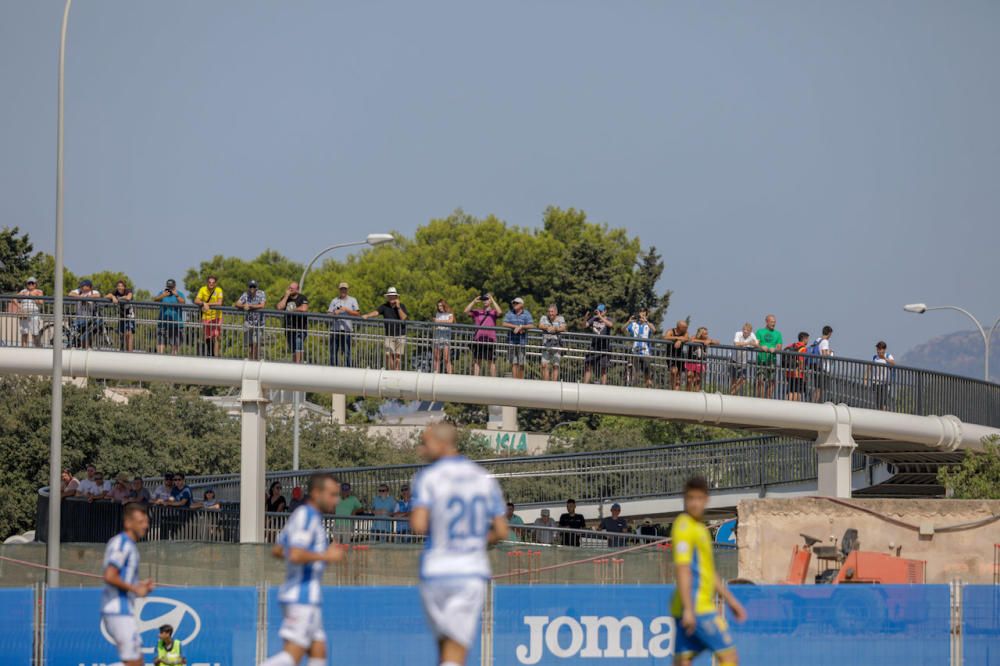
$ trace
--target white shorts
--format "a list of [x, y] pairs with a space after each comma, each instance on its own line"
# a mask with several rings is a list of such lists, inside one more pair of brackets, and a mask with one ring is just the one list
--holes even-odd
[[487, 584], [485, 580], [472, 578], [468, 579], [453, 579], [431, 580], [420, 584], [420, 592], [425, 613], [432, 632], [439, 638], [447, 638], [469, 648], [477, 638], [484, 603]]
[[283, 621], [278, 634], [283, 640], [291, 642], [307, 650], [315, 642], [325, 643], [327, 639], [323, 627], [321, 610], [319, 606], [304, 604], [283, 604]]
[[138, 630], [138, 625], [135, 617], [130, 615], [104, 615], [102, 619], [107, 635], [117, 648], [120, 660], [124, 662], [139, 660], [142, 656], [141, 649], [141, 640]]
[[19, 318], [19, 328], [22, 335], [36, 336], [39, 335], [42, 327], [42, 322], [40, 316], [33, 316], [25, 318]]

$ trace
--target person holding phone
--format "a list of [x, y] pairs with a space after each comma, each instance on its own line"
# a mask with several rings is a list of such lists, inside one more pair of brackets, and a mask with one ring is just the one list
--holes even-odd
[[168, 279], [163, 290], [153, 297], [153, 301], [164, 304], [160, 309], [159, 320], [157, 327], [157, 353], [164, 353], [167, 345], [171, 346], [171, 354], [178, 355], [183, 325], [183, 310], [177, 305], [185, 303], [184, 294], [177, 289], [175, 280]]
[[583, 379], [584, 384], [590, 383], [594, 370], [599, 373], [601, 384], [606, 384], [607, 380], [611, 342], [611, 332], [614, 326], [613, 320], [608, 317], [605, 304], [599, 304], [592, 313], [588, 314], [584, 321], [584, 325], [591, 334], [591, 347], [585, 358], [585, 367]]
[[479, 376], [482, 362], [488, 362], [490, 374], [494, 378], [497, 374], [495, 358], [495, 350], [497, 338], [496, 327], [497, 321], [501, 315], [500, 307], [494, 298], [492, 293], [484, 291], [480, 296], [472, 300], [465, 308], [464, 313], [471, 317], [477, 328], [474, 335], [472, 348], [473, 362], [473, 374]]

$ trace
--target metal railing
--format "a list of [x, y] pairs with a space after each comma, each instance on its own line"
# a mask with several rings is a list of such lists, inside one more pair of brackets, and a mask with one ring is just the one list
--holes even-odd
[[[756, 436], [745, 438], [596, 452], [515, 457], [476, 461], [498, 480], [506, 496], [518, 506], [562, 504], [568, 496], [583, 502], [662, 497], [680, 494], [686, 479], [694, 473], [705, 475], [715, 490], [756, 488], [815, 479], [818, 473], [813, 441], [781, 436]], [[317, 471], [327, 472], [352, 485], [352, 492], [363, 500], [375, 497], [379, 485], [389, 485], [391, 492], [398, 492], [424, 465], [411, 465], [271, 472], [266, 475], [267, 482], [278, 481], [286, 488], [306, 486], [309, 476]], [[206, 476], [187, 476], [187, 484], [195, 489], [213, 488], [220, 500], [239, 501], [239, 474]], [[865, 456], [856, 452], [852, 463], [855, 470], [865, 468]]]
[[[1000, 427], [1000, 385], [944, 373], [838, 357], [821, 357], [786, 351], [772, 354], [722, 345], [675, 344], [663, 340], [571, 333], [545, 338], [538, 329], [528, 331], [523, 344], [512, 344], [509, 329], [410, 320], [401, 322], [262, 310], [251, 314], [229, 307], [213, 307], [210, 321], [199, 306], [140, 302], [114, 304], [106, 299], [66, 298], [64, 330], [60, 332], [67, 347], [204, 356], [215, 353], [215, 336], [221, 357], [417, 371], [507, 375], [515, 361], [523, 365], [526, 379], [539, 379], [558, 364], [558, 380], [604, 382], [611, 385], [709, 391], [814, 402], [831, 402], [916, 415], [954, 415], [967, 422]], [[50, 346], [54, 336], [51, 298], [0, 296], [0, 344]]]

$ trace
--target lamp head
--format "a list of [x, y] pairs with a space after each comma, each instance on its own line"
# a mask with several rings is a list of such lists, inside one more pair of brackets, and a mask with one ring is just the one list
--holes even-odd
[[372, 233], [367, 236], [366, 243], [373, 246], [394, 241], [394, 237], [392, 234], [384, 233]]
[[921, 314], [925, 313], [928, 309], [925, 303], [917, 303], [915, 304], [909, 304], [905, 305], [903, 309], [907, 312]]

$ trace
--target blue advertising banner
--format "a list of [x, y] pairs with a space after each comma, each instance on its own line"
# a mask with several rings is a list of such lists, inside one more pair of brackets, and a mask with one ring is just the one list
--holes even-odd
[[[376, 664], [380, 666], [433, 666], [437, 664], [437, 644], [427, 627], [417, 587], [323, 587], [323, 622], [328, 641], [330, 666], [354, 666], [360, 664]], [[282, 620], [282, 611], [276, 597], [276, 588], [268, 591], [268, 654], [274, 654], [283, 645], [278, 633]], [[477, 642], [469, 652], [467, 664], [479, 664], [481, 647]]]
[[[211, 588], [156, 589], [150, 596], [137, 601], [138, 624], [146, 664], [152, 664], [158, 635], [158, 626], [172, 624], [188, 666], [243, 666], [256, 662], [257, 593], [255, 588]], [[48, 590], [46, 596], [46, 624], [45, 628], [46, 666], [105, 666], [119, 661], [117, 652], [100, 620], [100, 588], [74, 589], [56, 588]]]
[[3, 657], [3, 664], [30, 664], [32, 659], [33, 637], [34, 591], [29, 588], [23, 589], [0, 589], [0, 608], [4, 609], [0, 625], [0, 653]]
[[742, 664], [748, 666], [779, 663], [842, 666], [894, 666], [948, 665], [950, 652], [950, 593], [947, 585], [813, 585], [809, 586], [733, 586], [733, 592], [746, 608], [748, 615], [747, 623], [730, 625]]
[[963, 655], [967, 664], [975, 664], [983, 666], [1000, 666], [1000, 585], [969, 585], [964, 588], [962, 615]]
[[[550, 666], [596, 661], [610, 665], [669, 664], [674, 652], [677, 631], [674, 619], [668, 615], [673, 586], [556, 586], [496, 586], [494, 594], [494, 663]], [[711, 664], [710, 656], [702, 655], [695, 664]]]

